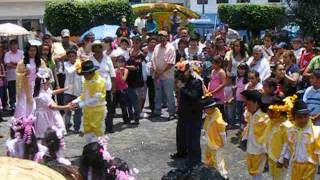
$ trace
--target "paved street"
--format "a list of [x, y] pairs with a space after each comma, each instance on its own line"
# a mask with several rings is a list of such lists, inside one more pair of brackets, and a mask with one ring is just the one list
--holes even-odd
[[[171, 170], [180, 166], [183, 162], [179, 161], [175, 162], [169, 158], [169, 153], [174, 152], [175, 150], [175, 135], [176, 121], [167, 121], [164, 119], [148, 120], [146, 119], [142, 120], [139, 126], [130, 125], [128, 126], [123, 125], [120, 118], [116, 118], [115, 122], [116, 126], [116, 133], [109, 135], [110, 139], [109, 146], [110, 151], [114, 156], [119, 157], [128, 162], [130, 168], [136, 168], [140, 171], [136, 179], [151, 180], [158, 180]], [[228, 132], [229, 143], [225, 149], [225, 154], [229, 169], [231, 180], [238, 180], [249, 179], [247, 174], [244, 157], [245, 153], [238, 147], [235, 137], [236, 129]], [[66, 157], [70, 159], [75, 163], [77, 163], [82, 151], [82, 148], [85, 144], [84, 138], [80, 137], [77, 135], [69, 135], [66, 138], [67, 151], [66, 149]], [[0, 149], [1, 155], [5, 155], [5, 148], [4, 144], [8, 134], [8, 130], [7, 123], [1, 123], [0, 133], [6, 136], [0, 140], [2, 145]]]

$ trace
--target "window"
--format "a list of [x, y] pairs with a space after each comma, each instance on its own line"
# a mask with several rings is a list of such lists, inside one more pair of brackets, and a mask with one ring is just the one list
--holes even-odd
[[250, 3], [250, 0], [237, 0], [237, 3]]
[[217, 0], [217, 4], [222, 3], [228, 3], [228, 0]]

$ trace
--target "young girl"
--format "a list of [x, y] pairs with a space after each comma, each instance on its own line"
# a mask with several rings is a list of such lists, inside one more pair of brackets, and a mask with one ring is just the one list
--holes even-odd
[[211, 78], [208, 87], [209, 91], [211, 92], [213, 97], [219, 99], [218, 103], [218, 107], [222, 114], [224, 114], [224, 108], [223, 104], [224, 100], [224, 90], [226, 75], [225, 71], [222, 68], [223, 62], [223, 58], [220, 56], [215, 56], [213, 59], [213, 63], [212, 67], [213, 69], [211, 74]]
[[280, 95], [278, 92], [277, 91], [277, 80], [274, 78], [270, 78], [266, 79], [263, 83], [263, 94], [271, 96], [278, 95], [279, 95], [280, 97], [283, 97], [282, 94], [281, 96]]
[[117, 67], [116, 68], [115, 89], [116, 91], [113, 100], [113, 107], [114, 107], [113, 111], [115, 111], [115, 109], [118, 103], [120, 104], [121, 109], [122, 113], [122, 117], [125, 124], [131, 123], [130, 122], [128, 115], [128, 90], [128, 85], [126, 81], [128, 76], [128, 69], [124, 66], [126, 66], [125, 58], [122, 56], [118, 56], [116, 62]]
[[34, 116], [30, 115], [27, 117], [22, 117], [18, 119], [13, 119], [12, 122], [10, 129], [11, 129], [11, 140], [7, 140], [6, 144], [7, 150], [7, 156], [23, 159], [35, 160], [35, 155], [39, 152], [45, 152], [47, 148], [37, 143], [36, 137], [34, 132], [33, 129], [33, 125], [35, 118]]
[[249, 83], [245, 86], [245, 90], [257, 90], [261, 92], [263, 92], [263, 86], [260, 80], [260, 76], [259, 72], [258, 72], [254, 70], [253, 70], [251, 71], [250, 71], [248, 75]]
[[243, 128], [244, 120], [244, 115], [243, 117], [244, 109], [244, 103], [245, 99], [242, 95], [241, 92], [244, 91], [245, 87], [248, 83], [249, 82], [248, 80], [249, 66], [245, 63], [240, 63], [237, 69], [236, 88], [236, 122], [240, 123], [240, 127]]
[[320, 130], [318, 126], [314, 126], [311, 120], [309, 115], [309, 111], [306, 103], [299, 99], [295, 104], [293, 108], [294, 125], [286, 131], [285, 143], [281, 154], [284, 159], [283, 166], [286, 167], [289, 165], [289, 160], [290, 158], [292, 168], [291, 173], [291, 180], [299, 180], [303, 179], [314, 180], [316, 179], [317, 170], [320, 157]]
[[61, 151], [64, 147], [64, 143], [63, 136], [62, 134], [58, 135], [56, 131], [50, 128], [45, 132], [44, 137], [44, 145], [48, 148], [47, 151], [43, 152], [39, 152], [36, 154], [35, 159], [36, 162], [45, 164], [49, 163], [53, 161], [57, 161], [59, 163], [66, 165], [71, 165], [71, 162], [68, 160], [62, 157], [62, 155]]
[[47, 129], [51, 128], [55, 130], [59, 133], [64, 134], [66, 133], [65, 125], [62, 117], [59, 110], [63, 110], [72, 109], [71, 105], [60, 106], [55, 103], [52, 98], [52, 95], [60, 92], [65, 90], [64, 88], [54, 92], [51, 92], [50, 87], [49, 76], [47, 70], [42, 68], [38, 70], [37, 77], [35, 81], [34, 98], [35, 98], [36, 108], [34, 113], [36, 117], [35, 126], [35, 131], [36, 137], [40, 139], [44, 138], [44, 134]]
[[234, 92], [234, 87], [233, 78], [231, 73], [227, 72], [226, 77], [226, 84], [224, 88], [224, 108], [226, 121], [227, 121], [229, 125], [233, 125], [235, 124], [234, 119], [233, 121], [235, 115]]
[[217, 169], [224, 178], [227, 178], [227, 174], [228, 174], [223, 154], [222, 149], [227, 142], [226, 133], [226, 129], [227, 123], [223, 120], [222, 115], [218, 108], [215, 107], [216, 103], [213, 98], [209, 97], [208, 97], [203, 100], [204, 111], [206, 114], [205, 120], [203, 128], [204, 130], [205, 138], [207, 141], [207, 143], [205, 151], [205, 161], [204, 163], [210, 167], [213, 167]]

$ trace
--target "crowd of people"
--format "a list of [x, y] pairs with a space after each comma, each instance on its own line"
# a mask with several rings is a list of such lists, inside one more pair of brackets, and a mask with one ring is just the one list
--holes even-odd
[[[205, 40], [198, 34], [189, 32], [188, 28], [176, 25], [180, 20], [176, 15], [170, 18], [174, 21], [172, 31], [157, 29], [151, 14], [144, 23], [144, 18], [137, 20], [132, 31], [127, 27], [125, 18], [122, 19], [116, 38], [107, 37], [102, 40], [97, 40], [93, 33], [89, 33], [77, 44], [70, 40], [70, 32], [67, 28], [61, 31], [61, 41], [48, 34], [43, 35], [42, 41], [29, 41], [24, 50], [19, 49], [16, 39], [10, 40], [8, 49], [4, 43], [0, 43], [0, 93], [3, 111], [14, 111], [14, 117], [11, 121], [11, 138], [7, 142], [8, 156], [33, 160], [42, 163], [54, 161], [71, 166], [70, 160], [63, 158], [64, 136], [68, 133], [83, 134], [88, 144], [84, 147], [80, 171], [85, 179], [102, 179], [108, 175], [106, 171], [113, 172], [113, 176], [121, 175], [131, 178], [128, 167], [111, 171], [115, 159], [107, 152], [106, 144], [101, 143], [103, 135], [114, 132], [113, 120], [116, 114], [116, 108], [120, 105], [123, 124], [139, 124], [140, 119], [164, 117], [164, 107], [168, 112], [167, 121], [178, 119], [177, 128], [177, 152], [171, 155], [172, 159], [187, 158], [187, 167], [195, 167], [201, 163], [200, 139], [203, 135], [207, 143], [205, 159], [205, 165], [217, 168], [223, 177], [228, 178], [227, 168], [224, 162], [222, 150], [226, 143], [227, 129], [239, 128], [239, 135], [246, 144], [248, 173], [255, 179], [262, 179], [262, 174], [267, 162], [271, 176], [275, 179], [284, 179], [290, 160], [292, 167], [292, 179], [314, 179], [320, 155], [320, 92], [320, 61], [313, 37], [295, 38], [289, 44], [285, 42], [275, 42], [272, 35], [265, 33], [262, 38], [262, 44], [253, 45], [252, 51], [238, 34], [226, 26], [213, 33], [209, 40]], [[144, 113], [146, 98], [148, 98], [150, 112]], [[203, 113], [206, 119], [203, 123]]]

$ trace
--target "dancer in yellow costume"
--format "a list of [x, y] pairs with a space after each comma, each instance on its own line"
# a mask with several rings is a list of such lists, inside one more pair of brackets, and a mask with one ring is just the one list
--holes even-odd
[[245, 102], [247, 110], [246, 111], [245, 119], [248, 123], [246, 128], [245, 128], [243, 136], [243, 140], [247, 140], [247, 165], [248, 171], [253, 180], [262, 180], [262, 175], [265, 165], [267, 158], [267, 153], [265, 145], [265, 135], [264, 130], [266, 129], [269, 118], [267, 114], [265, 113], [266, 109], [264, 104], [262, 103], [261, 98], [262, 96], [260, 92], [256, 90], [246, 90], [241, 93], [246, 99]]
[[222, 115], [220, 111], [216, 106], [217, 105], [215, 100], [211, 97], [208, 97], [203, 100], [203, 105], [204, 111], [206, 114], [206, 116], [203, 129], [206, 137], [207, 143], [205, 150], [205, 162], [204, 162], [207, 166], [216, 168], [220, 173], [223, 177], [227, 179], [227, 174], [228, 174], [225, 161], [224, 159], [223, 152], [222, 148], [223, 148], [227, 141], [226, 134], [226, 129], [227, 123], [223, 120]]
[[284, 164], [289, 164], [289, 157], [291, 162], [292, 167], [291, 178], [293, 180], [316, 180], [316, 174], [320, 158], [320, 128], [313, 125], [309, 115], [309, 112], [307, 108], [307, 104], [301, 100], [298, 100], [295, 104], [293, 109], [294, 123], [293, 127], [289, 128], [287, 132], [285, 140], [286, 142], [283, 149], [282, 153], [282, 157], [284, 157]]
[[84, 76], [85, 80], [83, 85], [82, 92], [81, 96], [71, 102], [76, 105], [83, 109], [83, 124], [85, 137], [87, 142], [89, 143], [93, 141], [98, 137], [103, 135], [103, 131], [104, 129], [103, 125], [106, 113], [106, 109], [105, 107], [106, 103], [105, 98], [106, 94], [106, 90], [105, 81], [96, 70], [99, 68], [95, 66], [92, 61], [86, 61], [81, 64], [81, 72], [80, 74]]
[[290, 97], [285, 99], [283, 102], [281, 99], [275, 96], [266, 96], [261, 99], [264, 104], [269, 104], [268, 111], [268, 115], [270, 119], [268, 123], [265, 131], [266, 143], [268, 157], [269, 171], [271, 176], [273, 180], [284, 180], [286, 176], [287, 169], [288, 167], [283, 165], [283, 159], [281, 155], [282, 148], [285, 142], [284, 141], [286, 134], [288, 128], [292, 127], [292, 123], [287, 119], [287, 113], [291, 111], [291, 109], [286, 102]]

